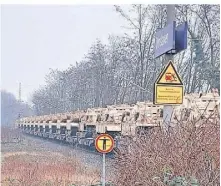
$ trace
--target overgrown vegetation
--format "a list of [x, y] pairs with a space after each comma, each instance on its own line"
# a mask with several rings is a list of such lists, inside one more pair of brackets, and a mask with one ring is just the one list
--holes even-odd
[[51, 147], [40, 144], [45, 142], [35, 142], [35, 139], [29, 139], [25, 137], [17, 130], [5, 127], [1, 129], [1, 185], [4, 186], [69, 186], [94, 185], [99, 184], [100, 180], [100, 172], [98, 169], [91, 166], [86, 166], [86, 163], [77, 157], [68, 155], [71, 152], [64, 152], [64, 154], [59, 151], [59, 149], [55, 149]]
[[179, 121], [177, 125], [171, 129], [169, 134], [160, 129], [152, 129], [148, 134], [136, 136], [135, 138], [128, 138], [124, 139], [124, 147], [120, 149], [118, 156], [115, 163], [116, 170], [116, 177], [115, 184], [119, 186], [130, 186], [134, 185], [153, 186], [165, 185], [170, 186], [210, 186], [208, 185], [216, 186], [220, 185], [220, 153], [219, 155], [220, 147], [220, 122], [219, 115], [215, 117], [211, 117], [204, 120], [194, 120], [186, 122]]
[[79, 185], [90, 185], [99, 182], [99, 172], [95, 169], [91, 168], [90, 170], [85, 170], [85, 167], [76, 159], [63, 157], [63, 156], [54, 155], [53, 153], [48, 154], [32, 153], [27, 154], [25, 153], [16, 153], [5, 157], [3, 161], [2, 168], [2, 185], [4, 186], [8, 185], [15, 186], [46, 186], [60, 186], [62, 185], [67, 186], [72, 184]]

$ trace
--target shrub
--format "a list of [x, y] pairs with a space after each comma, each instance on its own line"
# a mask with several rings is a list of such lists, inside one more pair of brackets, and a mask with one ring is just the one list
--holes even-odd
[[187, 122], [178, 121], [176, 125], [167, 133], [160, 129], [154, 129], [145, 134], [137, 136], [133, 138], [125, 138], [123, 141], [116, 158], [115, 163], [116, 173], [115, 184], [119, 186], [129, 186], [140, 185], [147, 186], [164, 185], [173, 186], [190, 185], [194, 186], [198, 185], [203, 186], [207, 186], [211, 185], [215, 186], [220, 184], [219, 163], [220, 120], [218, 116], [212, 118], [212, 120], [208, 118], [203, 120], [194, 120]]

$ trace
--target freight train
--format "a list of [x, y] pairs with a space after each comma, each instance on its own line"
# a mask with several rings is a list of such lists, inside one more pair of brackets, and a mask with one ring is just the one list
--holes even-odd
[[[107, 133], [111, 135], [117, 143], [122, 137], [130, 136], [128, 137], [134, 136], [138, 133], [142, 133], [142, 131], [147, 131], [154, 127], [162, 127], [163, 121], [163, 106], [159, 105], [155, 105], [151, 102], [138, 102], [133, 105], [126, 104], [118, 105], [111, 105], [104, 108], [89, 108], [86, 110], [80, 110], [72, 112], [54, 114], [22, 118], [16, 122], [16, 126], [22, 130], [22, 132], [37, 136], [44, 138], [48, 138], [65, 142], [90, 148], [94, 148], [95, 138], [102, 133]], [[175, 125], [179, 120], [186, 122], [193, 119], [201, 119], [210, 117], [212, 120], [211, 113], [217, 112], [219, 113], [220, 106], [219, 95], [216, 93], [209, 93], [205, 94], [189, 94], [184, 96], [184, 101], [182, 105], [176, 106], [174, 108], [171, 120], [171, 126]]]

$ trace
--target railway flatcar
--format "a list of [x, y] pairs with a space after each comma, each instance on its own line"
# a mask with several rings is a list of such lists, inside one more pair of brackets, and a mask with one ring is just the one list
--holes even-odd
[[[105, 133], [110, 134], [116, 141], [125, 136], [133, 136], [144, 131], [148, 131], [152, 128], [157, 127], [162, 127], [163, 121], [163, 107], [159, 105], [155, 105], [151, 102], [138, 102], [134, 105], [125, 104], [119, 105], [111, 105], [104, 108], [89, 108], [86, 110], [47, 115], [26, 117], [16, 121], [16, 126], [21, 129], [22, 132], [32, 135], [65, 142], [72, 144], [94, 149], [94, 141], [98, 134]], [[206, 94], [191, 94], [185, 95], [183, 104], [179, 106], [175, 106], [171, 122], [172, 124], [176, 125], [178, 120], [182, 120], [184, 123], [194, 119], [202, 120], [208, 118], [213, 119], [215, 111], [219, 114], [220, 104], [219, 95], [216, 93], [208, 93]]]

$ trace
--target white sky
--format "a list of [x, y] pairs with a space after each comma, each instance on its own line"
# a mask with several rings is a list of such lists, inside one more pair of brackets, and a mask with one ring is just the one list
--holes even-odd
[[125, 24], [123, 20], [115, 11], [113, 5], [86, 5], [82, 6], [78, 5], [65, 6], [59, 5], [1, 5], [1, 89], [3, 89], [13, 93], [18, 98], [18, 90], [19, 82], [22, 82], [22, 100], [30, 102], [32, 92], [44, 83], [44, 77], [49, 72], [49, 68], [57, 69], [66, 69], [69, 65], [81, 60], [88, 51], [91, 45], [97, 38], [106, 43], [108, 38], [109, 34], [120, 35], [126, 31], [121, 27]]

